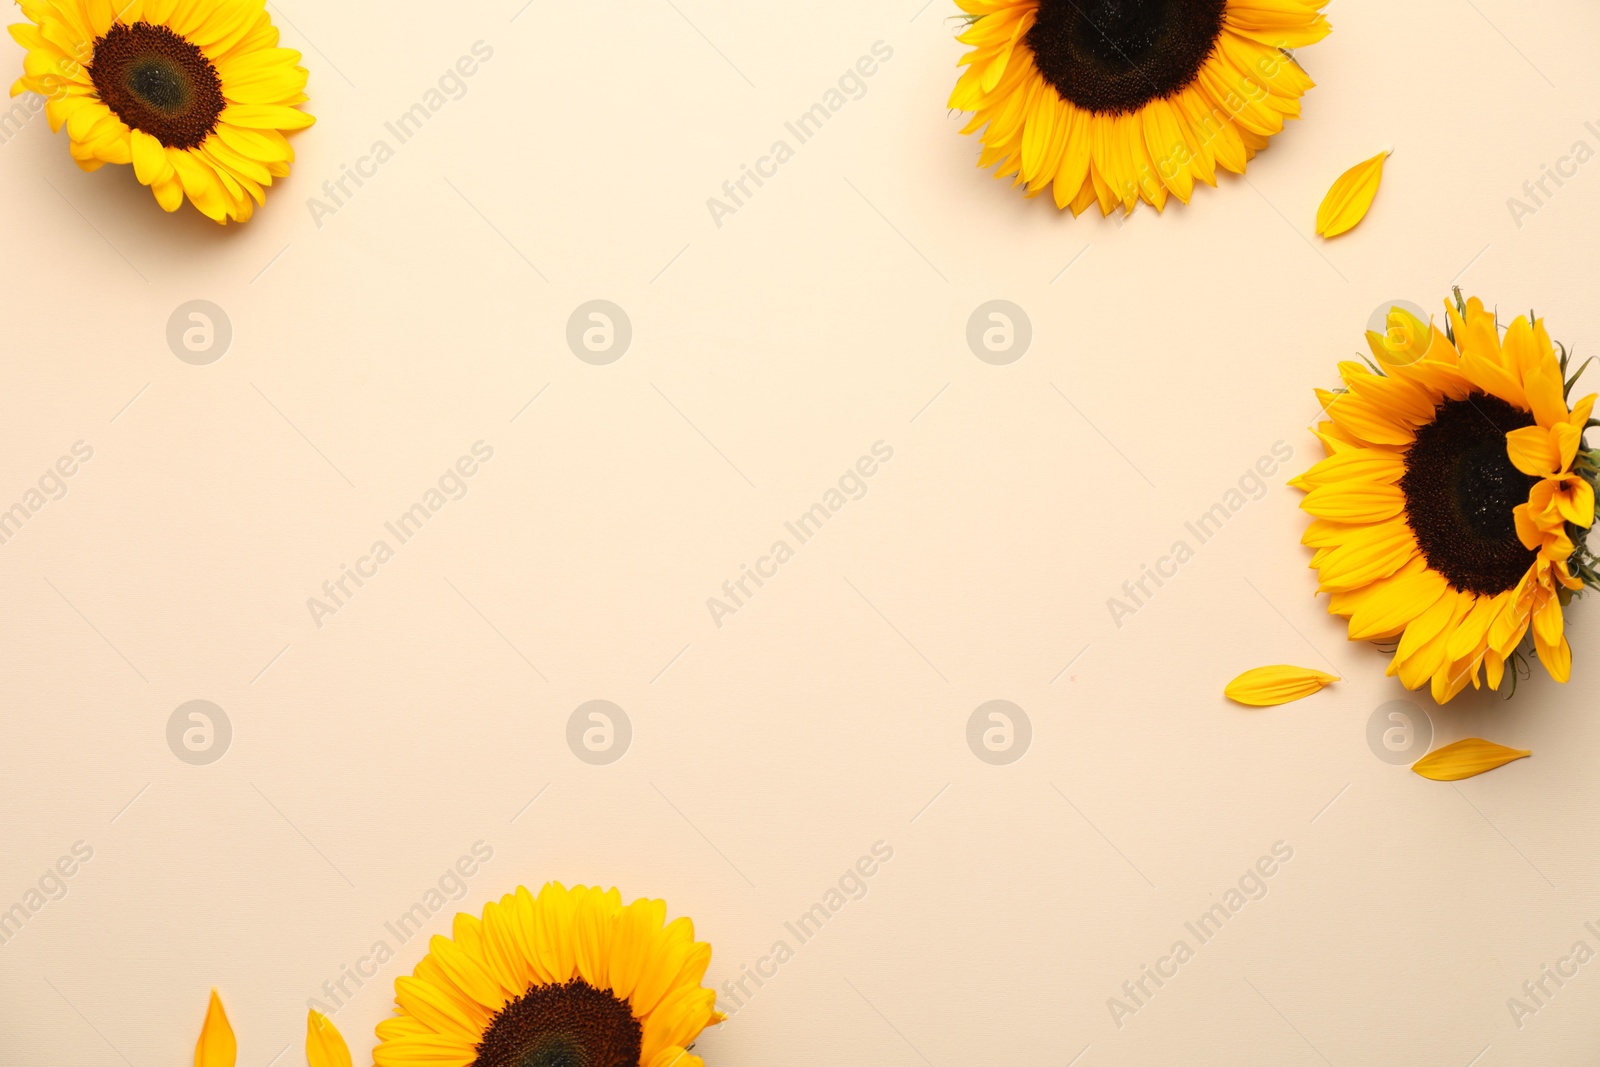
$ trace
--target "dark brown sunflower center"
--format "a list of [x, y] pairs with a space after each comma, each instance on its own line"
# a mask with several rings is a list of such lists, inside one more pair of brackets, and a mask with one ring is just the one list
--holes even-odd
[[626, 1002], [579, 979], [560, 985], [535, 987], [506, 1005], [491, 1021], [478, 1045], [474, 1067], [638, 1067], [642, 1048], [642, 1028]]
[[1040, 0], [1036, 22], [1025, 37], [1041, 74], [1065, 100], [1092, 112], [1119, 113], [1136, 111], [1154, 99], [1170, 96], [1192, 83], [1213, 49], [1222, 29], [1227, 0]]
[[1405, 497], [1406, 517], [1429, 567], [1444, 576], [1456, 590], [1482, 595], [1495, 595], [1514, 588], [1534, 562], [1537, 552], [1526, 549], [1517, 536], [1513, 509], [1526, 501], [1537, 478], [1520, 473], [1508, 458], [1506, 433], [1535, 423], [1533, 417], [1501, 399], [1479, 393], [1462, 400], [1447, 400], [1436, 409], [1434, 422], [1420, 429], [1405, 457], [1406, 472], [1399, 483]]
[[189, 149], [199, 147], [212, 132], [225, 105], [220, 79], [214, 67], [199, 48], [166, 27], [140, 22], [129, 25], [118, 23], [96, 42], [88, 72], [101, 100], [129, 126], [153, 136], [166, 147]]

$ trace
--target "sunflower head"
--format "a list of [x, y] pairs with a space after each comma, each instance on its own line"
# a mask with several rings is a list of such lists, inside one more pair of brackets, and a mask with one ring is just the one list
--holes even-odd
[[72, 158], [87, 172], [109, 163], [129, 164], [165, 210], [174, 212], [186, 197], [206, 216], [218, 222], [247, 220], [274, 179], [286, 176], [295, 154], [283, 134], [309, 126], [314, 118], [300, 110], [307, 78], [298, 52], [277, 47], [279, 34], [260, 0], [18, 0], [27, 22], [10, 25], [11, 36], [26, 49], [23, 76], [12, 85], [12, 96], [31, 90], [46, 98], [45, 112], [54, 132], [67, 127]]
[[713, 992], [700, 985], [711, 958], [710, 946], [694, 940], [693, 925], [686, 917], [667, 922], [665, 902], [641, 898], [624, 907], [618, 890], [547, 883], [536, 896], [524, 887], [484, 906], [481, 918], [458, 913], [451, 938], [436, 935], [412, 975], [396, 980], [396, 1016], [378, 1025], [379, 1044], [372, 1056], [379, 1067], [703, 1067], [703, 1060], [685, 1051], [705, 1027], [722, 1021]]
[[1386, 332], [1367, 333], [1374, 362], [1340, 364], [1344, 389], [1317, 392], [1327, 418], [1316, 430], [1328, 456], [1292, 483], [1307, 492], [1302, 507], [1316, 518], [1304, 537], [1333, 613], [1348, 618], [1350, 639], [1397, 642], [1389, 672], [1413, 690], [1428, 684], [1436, 701], [1445, 703], [1469, 684], [1499, 689], [1511, 664], [1513, 681], [1530, 630], [1534, 652], [1552, 676], [1565, 683], [1571, 672], [1571, 649], [1564, 635], [1563, 606], [1586, 585], [1600, 587], [1587, 535], [1594, 522], [1600, 453], [1584, 449], [1596, 397], [1568, 400], [1579, 373], [1569, 375], [1569, 353], [1552, 344], [1543, 321], [1529, 313], [1503, 329], [1477, 298], [1463, 301], [1458, 290], [1444, 330], [1397, 306], [1388, 313]]
[[1170, 194], [1187, 203], [1198, 180], [1215, 186], [1217, 167], [1242, 174], [1248, 161], [1288, 119], [1299, 116], [1299, 97], [1313, 85], [1287, 50], [1319, 41], [1330, 29], [1320, 10], [1326, 0], [957, 0], [968, 16], [959, 41], [972, 47], [948, 106], [974, 114], [964, 133], [981, 132], [980, 168], [998, 164], [997, 177], [1013, 176], [1033, 196], [1052, 186], [1056, 206], [1079, 213], [1095, 202], [1106, 215], [1119, 205], [1128, 213], [1142, 200], [1161, 210]]

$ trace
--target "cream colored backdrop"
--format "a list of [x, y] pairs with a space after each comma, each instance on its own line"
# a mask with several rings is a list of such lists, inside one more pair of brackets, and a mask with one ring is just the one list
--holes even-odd
[[[308, 999], [327, 1003], [363, 1063], [398, 976], [425, 950], [386, 926], [420, 903], [429, 933], [521, 882], [599, 881], [692, 915], [743, 1008], [698, 1045], [709, 1065], [1578, 1064], [1600, 1047], [1600, 962], [1584, 965], [1516, 1019], [1506, 1002], [1599, 936], [1596, 606], [1573, 611], [1574, 681], [1407, 711], [1378, 651], [1349, 645], [1314, 595], [1291, 476], [1312, 459], [1314, 399], [1381, 303], [1403, 297], [1435, 310], [1454, 282], [1509, 311], [1535, 307], [1581, 356], [1600, 348], [1598, 12], [1577, 0], [1337, 1], [1331, 38], [1300, 56], [1318, 83], [1298, 121], [1248, 171], [1159, 216], [1072, 220], [973, 169], [978, 146], [944, 107], [960, 52], [948, 0], [744, 4], [721, 0], [322, 5], [287, 0], [273, 14], [310, 69], [316, 126], [298, 138], [295, 172], [242, 230], [161, 211], [125, 168], [81, 175], [40, 116], [0, 130], [0, 229], [6, 234], [0, 501], [29, 515], [0, 549], [3, 697], [0, 910], [21, 903], [28, 919], [0, 948], [0, 1063], [156, 1067], [188, 1062], [211, 984], [224, 994], [247, 1067], [297, 1066]], [[1399, 746], [1482, 734], [1535, 757], [1457, 786], [1423, 782], [1368, 741], [1373, 717]], [[1338, 172], [1391, 142], [1397, 151], [1372, 216], [1336, 244], [1310, 237], [1316, 203]], [[1274, 661], [1336, 670], [1346, 682], [1298, 706], [1247, 712], [1219, 696], [1234, 672]], [[983, 361], [967, 344], [968, 319], [991, 299], [1021, 308], [1032, 340], [1014, 363]], [[1130, 615], [1107, 605], [1183, 540], [1193, 555]], [[1230, 518], [1203, 546], [1185, 526], [1220, 502]], [[803, 143], [784, 125], [831, 101], [828, 122]], [[787, 925], [819, 903], [829, 919], [804, 944]], [[419, 502], [428, 518], [404, 543], [385, 527]], [[786, 528], [819, 502], [829, 517], [804, 543]], [[420, 103], [429, 118], [403, 144], [389, 125]], [[1187, 928], [1217, 903], [1229, 918], [1203, 942]]]

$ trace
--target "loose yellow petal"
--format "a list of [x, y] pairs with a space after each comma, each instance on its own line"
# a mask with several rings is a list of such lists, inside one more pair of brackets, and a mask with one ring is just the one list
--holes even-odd
[[1311, 695], [1340, 679], [1325, 673], [1288, 665], [1277, 665], [1252, 669], [1234, 679], [1225, 689], [1225, 696], [1239, 703], [1252, 706], [1273, 706], [1291, 702]]
[[1425, 778], [1437, 781], [1454, 781], [1469, 778], [1497, 768], [1512, 761], [1531, 756], [1531, 751], [1513, 749], [1479, 738], [1468, 738], [1443, 747], [1430, 753], [1413, 765], [1414, 772]]
[[307, 1019], [306, 1054], [309, 1067], [352, 1067], [352, 1058], [345, 1040], [330, 1020], [316, 1010], [309, 1010]]
[[1390, 152], [1388, 148], [1377, 155], [1349, 169], [1335, 181], [1319, 208], [1316, 226], [1317, 233], [1325, 238], [1331, 238], [1352, 229], [1365, 217], [1373, 202], [1381, 181], [1384, 163]]
[[194, 1067], [235, 1067], [237, 1052], [236, 1039], [217, 992], [212, 989], [203, 1028], [196, 1046]]

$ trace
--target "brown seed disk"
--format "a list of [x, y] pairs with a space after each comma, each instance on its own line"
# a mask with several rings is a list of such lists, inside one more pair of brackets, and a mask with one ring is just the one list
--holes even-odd
[[1222, 30], [1227, 0], [1040, 0], [1036, 22], [1025, 38], [1041, 74], [1065, 100], [1097, 114], [1135, 112], [1153, 100], [1170, 96], [1191, 84], [1211, 53]]
[[100, 98], [126, 125], [151, 135], [167, 148], [190, 149], [199, 147], [214, 130], [225, 105], [219, 74], [200, 49], [167, 27], [141, 22], [130, 25], [118, 23], [96, 42], [88, 72]]
[[474, 1067], [638, 1067], [642, 1050], [642, 1028], [626, 1002], [577, 978], [562, 985], [536, 986], [506, 1005], [491, 1021], [478, 1046]]
[[1506, 441], [1507, 432], [1535, 424], [1533, 416], [1496, 397], [1478, 393], [1461, 400], [1447, 400], [1437, 408], [1433, 422], [1419, 429], [1405, 457], [1406, 472], [1399, 483], [1405, 497], [1405, 515], [1429, 567], [1444, 576], [1457, 591], [1493, 596], [1514, 588], [1535, 561], [1537, 553], [1524, 547], [1516, 533], [1513, 509], [1526, 501], [1537, 478], [1522, 473], [1510, 462]]

